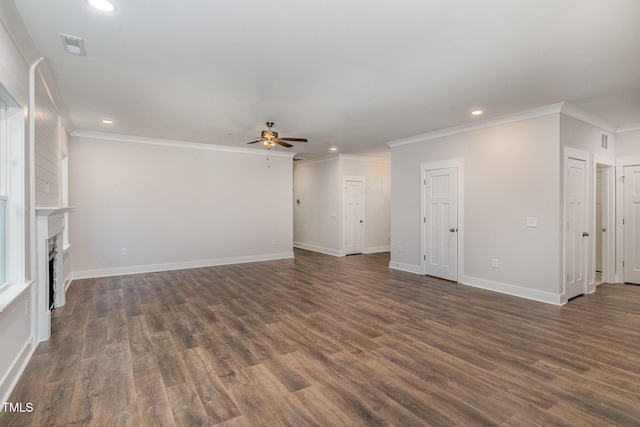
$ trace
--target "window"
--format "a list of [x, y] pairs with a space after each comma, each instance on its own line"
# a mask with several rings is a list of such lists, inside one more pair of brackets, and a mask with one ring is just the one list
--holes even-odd
[[8, 193], [7, 195], [8, 167], [8, 154], [7, 131], [7, 107], [0, 98], [0, 286], [4, 285], [7, 280], [6, 270], [7, 234], [7, 225], [6, 216]]
[[25, 206], [25, 168], [24, 135], [25, 117], [24, 110], [8, 93], [0, 83], [0, 295], [8, 285], [21, 283], [25, 281]]

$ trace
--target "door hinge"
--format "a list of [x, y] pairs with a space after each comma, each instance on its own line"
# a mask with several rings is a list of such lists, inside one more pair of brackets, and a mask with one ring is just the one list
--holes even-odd
[[625, 261], [624, 260], [622, 262], [624, 268], [625, 264]]
[[423, 255], [423, 260], [427, 261], [426, 260], [426, 255]]
[[424, 223], [426, 223], [426, 217], [424, 217], [423, 220]]
[[625, 180], [625, 176], [623, 174], [621, 177], [621, 180], [624, 184]]
[[622, 225], [625, 225], [625, 220], [623, 217], [622, 221]]

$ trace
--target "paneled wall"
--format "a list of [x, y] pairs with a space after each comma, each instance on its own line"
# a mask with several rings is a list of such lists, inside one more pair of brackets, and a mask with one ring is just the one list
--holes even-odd
[[59, 142], [59, 117], [54, 105], [49, 96], [49, 91], [40, 73], [36, 72], [35, 80], [36, 86], [36, 99], [35, 146], [35, 191], [36, 207], [58, 207], [61, 203], [60, 172], [60, 166], [61, 152]]

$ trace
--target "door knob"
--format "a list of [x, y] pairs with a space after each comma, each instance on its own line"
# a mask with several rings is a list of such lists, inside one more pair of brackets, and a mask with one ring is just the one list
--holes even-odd
[[582, 236], [584, 237], [588, 237], [589, 235], [589, 233], [587, 232], [583, 232]]
[[361, 220], [358, 222], [362, 223], [365, 221]]
[[450, 228], [449, 232], [450, 230], [450, 232], [454, 232], [457, 230], [454, 228]]

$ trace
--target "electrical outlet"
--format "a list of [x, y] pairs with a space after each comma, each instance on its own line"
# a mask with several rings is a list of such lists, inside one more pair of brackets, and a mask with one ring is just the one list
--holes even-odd
[[527, 217], [526, 220], [526, 226], [529, 227], [533, 228], [537, 227], [537, 218], [535, 217]]
[[121, 256], [126, 256], [127, 254], [127, 250], [126, 248], [122, 248], [121, 251]]
[[492, 259], [492, 268], [497, 268], [499, 267], [499, 263], [498, 259]]

